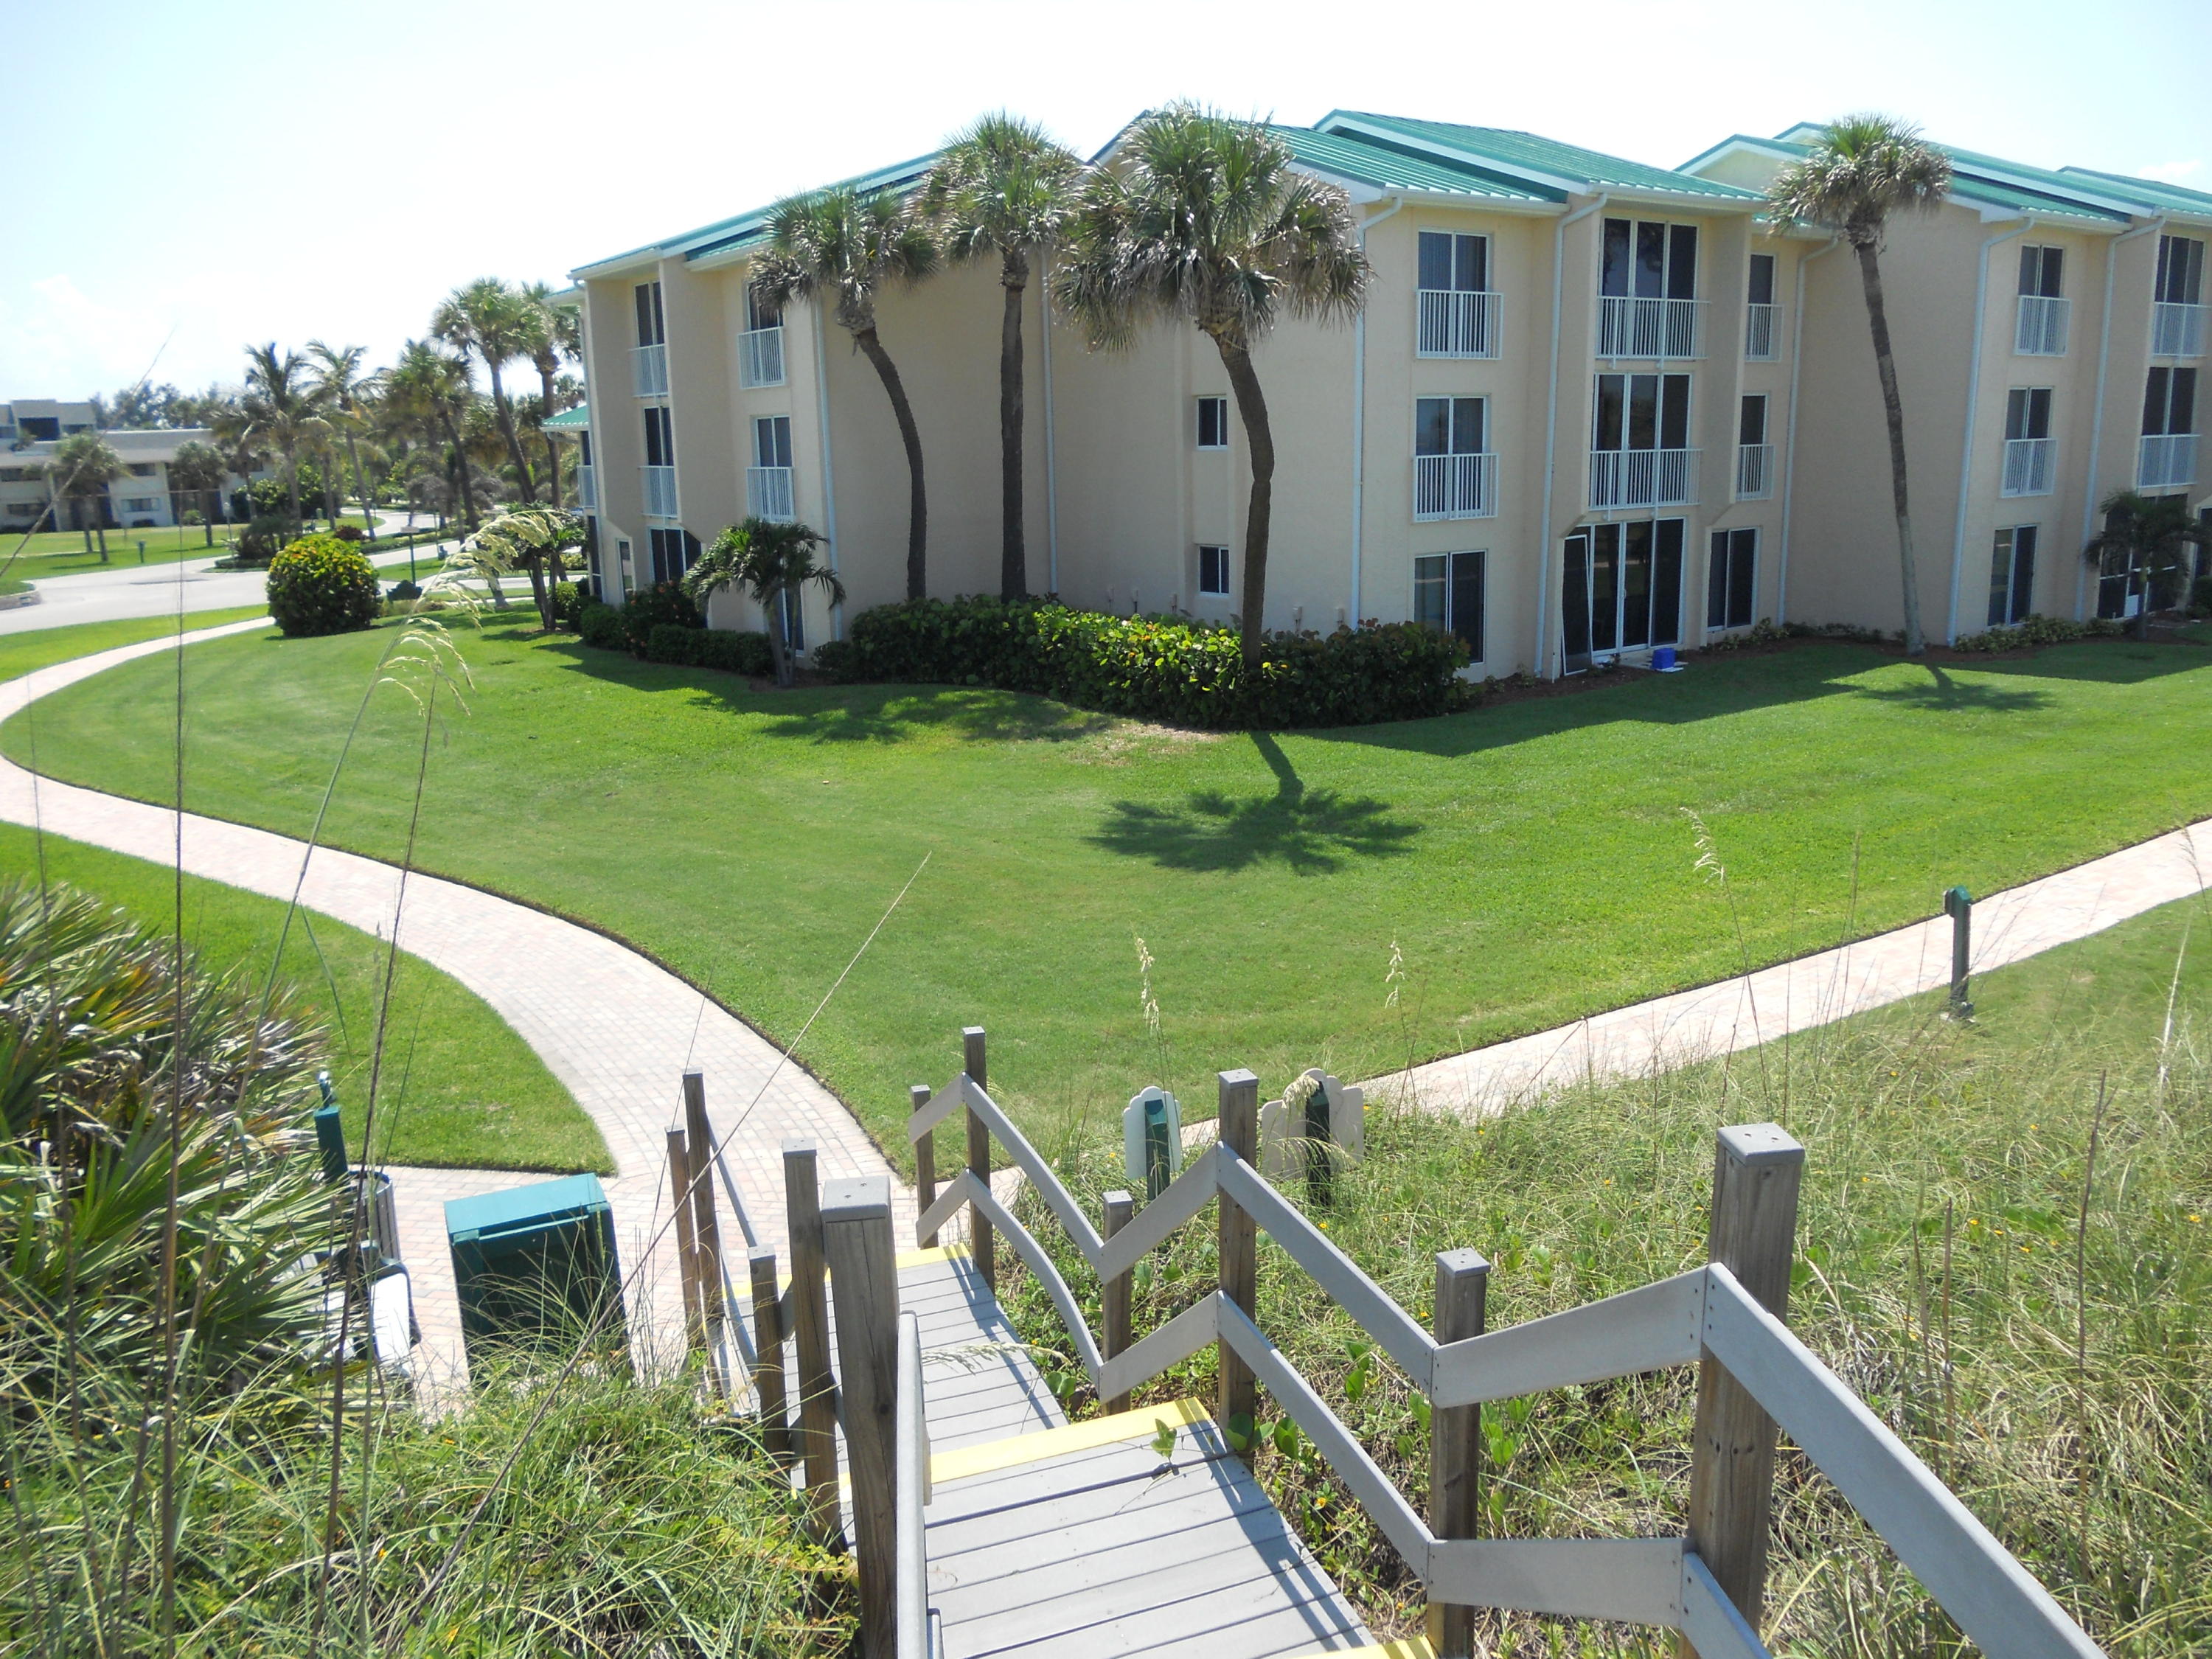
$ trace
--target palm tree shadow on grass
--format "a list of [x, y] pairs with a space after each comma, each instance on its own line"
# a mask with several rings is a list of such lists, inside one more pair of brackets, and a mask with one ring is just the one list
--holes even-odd
[[1913, 681], [1902, 684], [1856, 688], [1856, 695], [1875, 701], [1932, 709], [2013, 713], [2045, 707], [2051, 701], [2047, 692], [2039, 689], [2011, 689], [1955, 679], [1936, 664], [1922, 662], [1920, 665], [1928, 676], [1928, 684]]
[[1349, 860], [1402, 856], [1422, 827], [1412, 821], [1390, 817], [1383, 801], [1306, 787], [1272, 736], [1255, 732], [1251, 739], [1278, 779], [1273, 796], [1234, 798], [1217, 790], [1193, 792], [1181, 807], [1127, 800], [1113, 803], [1108, 820], [1087, 840], [1109, 852], [1149, 860], [1163, 867], [1196, 871], [1236, 871], [1265, 862], [1283, 862], [1297, 874], [1330, 874]]

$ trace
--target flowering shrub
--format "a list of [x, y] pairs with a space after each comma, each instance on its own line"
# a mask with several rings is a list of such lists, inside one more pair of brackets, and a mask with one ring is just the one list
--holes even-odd
[[2105, 619], [2091, 619], [2084, 623], [2032, 614], [2016, 626], [2000, 627], [1957, 639], [1954, 648], [1962, 652], [1997, 653], [2030, 647], [2068, 642], [2086, 638], [2120, 637], [2124, 631], [2118, 623]]
[[1178, 617], [1123, 617], [1073, 610], [1056, 602], [975, 596], [948, 601], [927, 599], [878, 606], [854, 618], [848, 641], [817, 647], [813, 664], [833, 678], [986, 685], [1048, 696], [1081, 707], [1194, 726], [1325, 726], [1425, 717], [1463, 705], [1467, 690], [1455, 677], [1467, 653], [1458, 639], [1408, 623], [1266, 636], [1256, 675], [1246, 674], [1236, 631]]
[[283, 633], [292, 636], [326, 635], [368, 628], [379, 614], [380, 596], [377, 574], [366, 556], [346, 543], [329, 535], [309, 535], [295, 541], [280, 550], [270, 562], [266, 586], [270, 611]]

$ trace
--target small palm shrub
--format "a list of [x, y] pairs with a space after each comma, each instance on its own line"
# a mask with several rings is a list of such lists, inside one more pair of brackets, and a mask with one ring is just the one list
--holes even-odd
[[374, 569], [364, 554], [331, 535], [309, 535], [285, 546], [270, 562], [267, 587], [270, 612], [287, 636], [311, 636], [358, 630], [368, 627], [379, 615], [379, 586]]
[[283, 546], [287, 526], [283, 518], [261, 514], [252, 519], [236, 539], [235, 550], [238, 559], [265, 565], [271, 561]]

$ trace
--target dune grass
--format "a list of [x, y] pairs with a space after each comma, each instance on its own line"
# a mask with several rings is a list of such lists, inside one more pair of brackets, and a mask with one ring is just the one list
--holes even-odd
[[[1428, 1318], [1437, 1251], [1472, 1246], [1492, 1261], [1487, 1316], [1494, 1328], [1549, 1314], [1680, 1272], [1703, 1261], [1716, 1127], [1779, 1119], [1808, 1147], [1790, 1320], [1805, 1340], [1894, 1427], [2116, 1658], [2212, 1651], [2203, 1565], [2212, 1547], [2212, 904], [2197, 898], [1978, 979], [1973, 1024], [1945, 1021], [1940, 992], [1735, 1057], [1652, 1079], [1569, 1089], [1540, 1104], [1478, 1123], [1376, 1108], [1367, 1115], [1367, 1159], [1317, 1211], [1300, 1182], [1285, 1187], [1405, 1308]], [[1684, 1368], [1485, 1407], [1486, 1533], [1505, 1536], [1614, 1536], [1680, 1531], [1694, 1376]], [[1786, 1445], [1778, 1474], [1769, 1638], [1778, 1653], [1863, 1656], [1959, 1654], [1958, 1635], [1817, 1472]], [[1261, 1242], [1259, 1317], [1417, 1505], [1425, 1500], [1427, 1438], [1403, 1379], [1279, 1249]], [[1261, 1473], [1325, 1563], [1363, 1601], [1378, 1632], [1418, 1628], [1419, 1589], [1309, 1442], [1262, 1399]], [[1215, 1285], [1211, 1225], [1193, 1226], [1136, 1272], [1140, 1335]], [[1126, 1184], [1115, 1127], [1095, 1115], [1036, 1127], [1092, 1214], [1104, 1189]], [[1668, 1653], [1645, 1635], [1492, 1620], [1486, 1652]], [[1050, 1303], [1016, 1264], [1002, 1290], [1022, 1334], [1050, 1358], [1068, 1346]], [[1032, 1193], [1022, 1201], [1096, 1323], [1097, 1287]], [[1144, 1400], [1212, 1394], [1211, 1352], [1154, 1383]]]
[[[1702, 981], [1930, 914], [1953, 881], [1986, 893], [2212, 812], [2212, 659], [2197, 647], [2099, 641], [1970, 665], [1917, 665], [1866, 647], [1826, 642], [1698, 662], [1690, 672], [1409, 724], [1309, 733], [1199, 735], [1146, 726], [986, 689], [882, 686], [756, 693], [733, 677], [639, 663], [509, 622], [454, 632], [477, 684], [434, 756], [418, 857], [424, 866], [590, 921], [641, 945], [781, 1040], [792, 1037], [925, 856], [929, 866], [799, 1051], [890, 1142], [910, 1082], [943, 1079], [963, 1022], [993, 1030], [993, 1085], [1023, 1111], [1118, 1101], [1155, 1075], [1201, 1101], [1218, 1066], [1249, 1064], [1272, 1088], [1309, 1063], [1366, 1075]], [[193, 648], [189, 662], [188, 799], [201, 812], [303, 832], [386, 633], [316, 640], [246, 635]], [[132, 716], [167, 689], [167, 663], [140, 663], [70, 688], [35, 710], [40, 764], [68, 780], [156, 799], [169, 789], [167, 729]], [[371, 711], [325, 831], [334, 843], [390, 859], [404, 843], [415, 750], [413, 708], [394, 696]], [[1692, 872], [1685, 806], [1703, 813], [1727, 859], [1741, 924]], [[1157, 1041], [1140, 1012], [1135, 939], [1145, 939], [1163, 1022]], [[1387, 1006], [1383, 974], [1395, 940], [1414, 989]], [[27, 758], [27, 716], [0, 743]]]

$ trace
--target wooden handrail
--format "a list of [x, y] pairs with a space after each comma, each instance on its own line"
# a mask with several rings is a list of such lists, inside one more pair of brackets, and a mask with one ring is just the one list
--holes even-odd
[[896, 1659], [933, 1659], [929, 1650], [925, 1506], [929, 1498], [930, 1449], [924, 1402], [921, 1339], [917, 1316], [910, 1310], [898, 1315], [897, 1382], [895, 1433], [896, 1478], [895, 1484], [896, 1539]]

